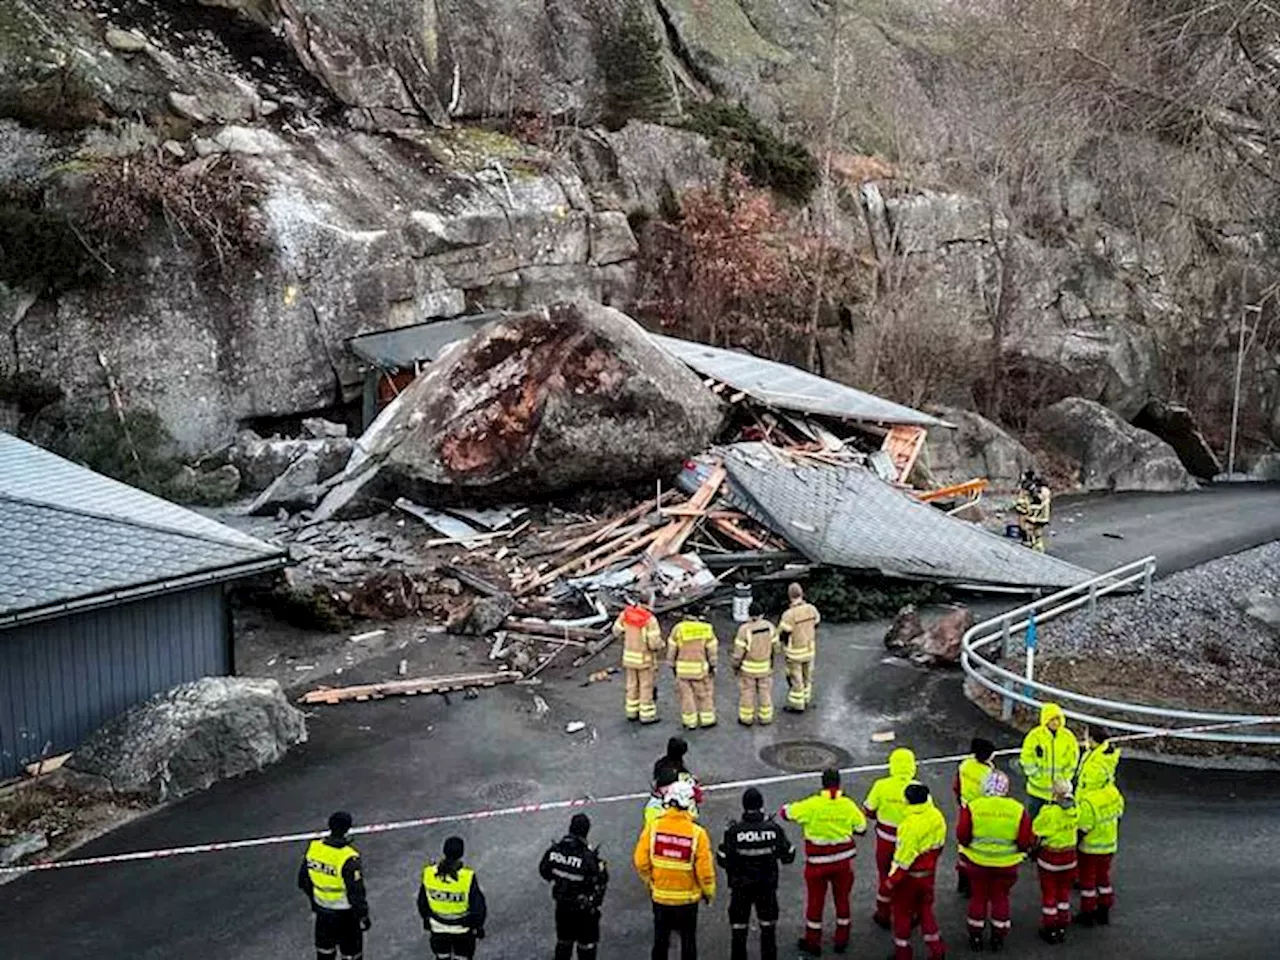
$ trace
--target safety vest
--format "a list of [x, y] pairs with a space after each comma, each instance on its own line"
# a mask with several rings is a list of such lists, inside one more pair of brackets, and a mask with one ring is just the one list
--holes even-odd
[[1024, 739], [1020, 759], [1025, 777], [1028, 794], [1047, 801], [1052, 799], [1052, 784], [1058, 780], [1070, 781], [1074, 777], [1079, 759], [1079, 746], [1075, 735], [1063, 724], [1055, 734], [1042, 724], [1032, 729]]
[[313, 840], [309, 845], [306, 855], [306, 868], [312, 887], [313, 900], [318, 907], [329, 910], [346, 910], [351, 908], [345, 881], [343, 877], [343, 868], [350, 859], [360, 856], [355, 848], [349, 845], [338, 848], [333, 847], [321, 840]]
[[735, 659], [740, 659], [740, 672], [748, 676], [768, 676], [772, 674], [774, 649], [777, 643], [777, 636], [774, 627], [766, 620], [754, 620], [742, 625], [735, 638]]
[[674, 644], [674, 657], [676, 676], [681, 679], [697, 680], [706, 677], [709, 672], [710, 652], [716, 640], [714, 630], [710, 624], [702, 621], [686, 620], [677, 624], [670, 633], [669, 644]]
[[932, 876], [939, 854], [946, 844], [946, 823], [943, 814], [930, 802], [908, 806], [904, 816], [898, 827], [893, 862], [894, 866], [908, 871], [912, 876]]
[[1047, 850], [1074, 850], [1076, 846], [1079, 818], [1079, 812], [1074, 803], [1065, 807], [1054, 801], [1042, 807], [1033, 822], [1033, 831], [1041, 840], [1043, 848]]
[[898, 825], [905, 815], [908, 807], [905, 797], [905, 788], [915, 782], [915, 764], [914, 757], [899, 760], [896, 749], [889, 759], [890, 775], [879, 779], [874, 782], [864, 802], [864, 806], [874, 815], [877, 823], [876, 834], [879, 839], [892, 843], [896, 840]]
[[814, 660], [816, 644], [816, 628], [821, 618], [816, 608], [811, 604], [802, 602], [789, 607], [782, 615], [779, 624], [780, 630], [788, 637], [785, 649], [786, 660], [794, 662], [806, 662]]
[[960, 801], [962, 805], [972, 804], [973, 800], [982, 796], [985, 782], [994, 769], [992, 764], [980, 761], [973, 757], [968, 757], [960, 762], [958, 772], [960, 791]]
[[827, 864], [852, 859], [856, 854], [856, 834], [865, 831], [867, 822], [864, 814], [856, 802], [838, 790], [825, 789], [817, 794], [782, 807], [783, 818], [801, 826], [805, 841], [806, 861], [811, 864]]
[[627, 605], [616, 620], [613, 629], [614, 633], [622, 635], [623, 641], [622, 665], [626, 668], [643, 669], [654, 665], [653, 650], [661, 647], [661, 636], [658, 622], [651, 612], [641, 607]]
[[474, 872], [471, 868], [461, 867], [453, 879], [438, 874], [436, 864], [429, 863], [423, 868], [422, 885], [431, 911], [430, 924], [432, 932], [444, 934], [466, 934], [471, 928], [461, 923], [470, 913], [470, 893]]
[[1077, 778], [1077, 789], [1088, 789], [1099, 788], [1114, 780], [1120, 759], [1121, 749], [1105, 742], [1092, 746], [1080, 762]]
[[1079, 813], [1079, 828], [1081, 835], [1078, 849], [1083, 853], [1099, 855], [1115, 853], [1118, 848], [1118, 827], [1125, 808], [1124, 798], [1113, 782], [1104, 787], [1083, 791], [1077, 798]]
[[1023, 861], [1025, 854], [1017, 848], [1017, 840], [1025, 810], [1021, 803], [1011, 798], [995, 796], [979, 796], [968, 803], [972, 826], [972, 839], [969, 845], [960, 847], [961, 851], [970, 861], [979, 866], [997, 868], [1015, 866]]

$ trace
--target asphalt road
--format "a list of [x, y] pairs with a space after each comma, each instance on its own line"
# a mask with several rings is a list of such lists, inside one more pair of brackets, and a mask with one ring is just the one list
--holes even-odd
[[[363, 823], [645, 789], [650, 765], [676, 728], [668, 679], [659, 698], [664, 723], [640, 729], [623, 721], [618, 682], [581, 687], [550, 669], [551, 681], [536, 690], [551, 709], [539, 718], [531, 688], [497, 687], [473, 699], [416, 698], [322, 708], [311, 722], [311, 740], [270, 771], [225, 784], [133, 823], [81, 851], [96, 854], [287, 832], [321, 826], [332, 808], [347, 807]], [[1015, 891], [1015, 927], [1009, 953], [1019, 956], [1170, 958], [1270, 956], [1274, 951], [1274, 906], [1280, 899], [1280, 776], [1252, 773], [1217, 774], [1124, 761], [1120, 779], [1129, 801], [1115, 876], [1119, 900], [1111, 928], [1072, 932], [1065, 947], [1046, 947], [1033, 937], [1038, 908], [1034, 875], [1026, 870]], [[294, 845], [29, 876], [0, 888], [0, 956], [28, 959], [85, 957], [138, 960], [219, 956], [258, 960], [310, 956], [308, 907], [293, 885], [300, 849]], [[882, 657], [882, 624], [825, 629], [815, 708], [801, 718], [783, 714], [773, 727], [744, 730], [733, 723], [734, 703], [726, 676], [717, 694], [722, 725], [692, 735], [691, 763], [706, 783], [778, 774], [761, 752], [786, 741], [842, 751], [841, 762], [878, 762], [893, 745], [911, 745], [922, 758], [960, 752], [979, 731], [1005, 745], [1011, 738], [963, 699], [955, 674], [920, 671]], [[541, 850], [562, 833], [568, 816], [555, 812], [372, 836], [358, 842], [365, 858], [374, 922], [365, 953], [369, 958], [419, 958], [429, 955], [413, 904], [421, 864], [452, 831], [463, 835], [490, 902], [489, 936], [478, 955], [509, 960], [550, 956], [550, 895], [535, 873]], [[1280, 537], [1280, 497], [1275, 490], [1232, 490], [1187, 496], [1115, 498], [1063, 507], [1052, 551], [1099, 569], [1156, 551], [1169, 569], [1225, 551]], [[644, 892], [628, 863], [641, 816], [638, 802], [593, 807], [594, 837], [614, 866], [599, 955], [607, 960], [647, 957], [651, 920]], [[890, 950], [889, 936], [871, 925], [871, 861], [864, 850], [855, 887], [854, 957], [884, 957]], [[963, 903], [950, 891], [950, 852], [939, 881], [939, 916], [954, 953], [963, 952]], [[802, 925], [799, 866], [786, 870], [782, 892], [784, 957]], [[702, 914], [701, 941], [704, 957], [727, 957], [728, 930], [722, 897]], [[722, 793], [704, 805], [703, 821], [717, 836], [738, 805]], [[950, 765], [922, 769], [951, 821]], [[770, 806], [807, 794], [816, 785], [808, 781], [765, 788]], [[394, 670], [394, 658], [360, 668], [370, 677]], [[894, 729], [897, 744], [873, 744], [872, 732]], [[861, 799], [874, 775], [864, 775], [848, 786]], [[563, 733], [571, 719], [588, 723], [581, 735]]]

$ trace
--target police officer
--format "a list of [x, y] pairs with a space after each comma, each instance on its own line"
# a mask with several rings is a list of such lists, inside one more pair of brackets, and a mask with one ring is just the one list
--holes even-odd
[[554, 960], [571, 960], [576, 943], [578, 960], [595, 960], [598, 946], [601, 908], [608, 882], [607, 867], [595, 848], [588, 845], [587, 840], [591, 824], [587, 815], [578, 813], [571, 818], [568, 834], [545, 852], [539, 867], [541, 877], [552, 884], [552, 894], [555, 905], [556, 946]]
[[484, 925], [487, 913], [487, 905], [473, 870], [463, 864], [464, 844], [461, 838], [454, 836], [444, 842], [442, 859], [437, 863], [426, 863], [417, 897], [417, 907], [430, 938], [430, 946], [436, 960], [456, 960], [474, 957], [476, 941], [485, 937]]
[[343, 960], [361, 960], [363, 949], [363, 932], [371, 927], [359, 854], [346, 838], [354, 820], [349, 813], [340, 811], [332, 814], [328, 820], [329, 836], [310, 842], [299, 871], [298, 886], [309, 897], [315, 917], [315, 943], [317, 960], [334, 960], [340, 951]]
[[731, 960], [746, 960], [750, 916], [754, 907], [760, 926], [761, 960], [777, 960], [776, 928], [779, 912], [777, 889], [779, 876], [778, 863], [790, 864], [795, 860], [796, 850], [780, 826], [763, 812], [763, 798], [759, 790], [751, 786], [742, 796], [743, 817], [729, 825], [717, 853], [717, 861], [727, 874], [730, 896], [728, 911], [731, 931]]

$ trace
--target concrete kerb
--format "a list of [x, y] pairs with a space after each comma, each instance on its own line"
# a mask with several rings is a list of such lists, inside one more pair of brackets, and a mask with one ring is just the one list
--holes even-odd
[[[0, 869], [0, 878], [11, 878], [28, 873], [102, 866], [297, 843], [320, 838], [327, 834], [323, 831], [309, 831], [260, 837], [63, 860]], [[582, 807], [641, 801], [650, 797], [648, 790], [597, 797], [588, 796], [540, 803], [436, 815], [360, 826], [351, 831], [352, 835], [368, 835], [511, 816], [525, 816]], [[817, 771], [749, 778], [704, 785], [703, 790], [708, 793], [718, 793], [813, 779]], [[1222, 724], [1204, 724], [1197, 728], [1173, 728], [1114, 737], [1111, 742], [1131, 742], [1207, 731], [1213, 727], [1244, 726], [1253, 721]], [[844, 776], [888, 770], [888, 763], [873, 763], [840, 768]], [[968, 754], [953, 754], [917, 760], [918, 767], [958, 763]], [[997, 750], [995, 756], [1013, 756], [1020, 752], [1019, 746]], [[1269, 723], [1280, 723], [1280, 717], [1260, 718]]]

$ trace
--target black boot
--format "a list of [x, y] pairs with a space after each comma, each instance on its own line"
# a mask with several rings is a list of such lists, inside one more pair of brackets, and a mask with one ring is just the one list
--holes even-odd
[[1004, 937], [993, 933], [990, 943], [990, 952], [995, 953], [999, 953], [1003, 951], [1004, 947]]
[[982, 932], [978, 931], [969, 931], [969, 948], [972, 953], [980, 953], [984, 951], [984, 942]]
[[966, 873], [962, 872], [958, 874], [957, 893], [962, 896], [968, 897], [971, 892], [969, 879]]
[[797, 947], [800, 952], [809, 956], [821, 956], [821, 947], [812, 945], [804, 938], [800, 938], [797, 943]]
[[1108, 925], [1109, 923], [1110, 906], [1099, 906], [1096, 911], [1095, 919], [1098, 925]]
[[1075, 918], [1076, 923], [1083, 927], [1089, 928], [1095, 926], [1095, 915], [1094, 911], [1081, 911]]
[[888, 919], [881, 916], [881, 915], [877, 913], [873, 915], [873, 922], [879, 927], [885, 930], [891, 929], [891, 921]]
[[1056, 938], [1053, 930], [1041, 927], [1037, 934], [1041, 940], [1047, 944], [1056, 944]]
[[1060, 927], [1054, 931], [1054, 938], [1056, 943], [1061, 944], [1065, 942], [1066, 928]]

